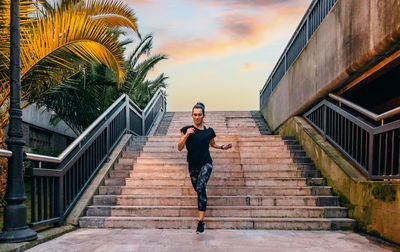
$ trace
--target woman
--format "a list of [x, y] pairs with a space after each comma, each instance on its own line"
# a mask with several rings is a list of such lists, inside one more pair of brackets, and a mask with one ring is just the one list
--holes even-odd
[[204, 233], [205, 227], [204, 218], [207, 204], [206, 185], [212, 170], [212, 160], [209, 151], [210, 144], [214, 148], [225, 150], [232, 148], [232, 144], [224, 145], [217, 145], [214, 139], [216, 135], [214, 131], [211, 127], [207, 128], [204, 126], [205, 108], [203, 103], [198, 102], [193, 108], [192, 111], [193, 125], [183, 127], [181, 130], [181, 136], [178, 145], [178, 150], [181, 151], [186, 144], [187, 152], [187, 158], [189, 173], [193, 187], [197, 193], [198, 199], [198, 224], [196, 232], [199, 234]]

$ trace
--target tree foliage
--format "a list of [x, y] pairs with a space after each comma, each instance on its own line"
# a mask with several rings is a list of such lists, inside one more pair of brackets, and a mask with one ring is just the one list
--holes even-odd
[[[159, 62], [167, 58], [165, 55], [150, 55], [153, 37], [147, 34], [139, 43], [128, 59], [125, 65], [126, 71], [126, 77], [120, 88], [117, 87], [117, 78], [114, 72], [109, 69], [105, 64], [96, 64], [88, 67], [72, 78], [69, 79], [59, 86], [48, 91], [38, 102], [39, 105], [44, 106], [55, 112], [52, 120], [55, 124], [61, 120], [66, 122], [75, 133], [79, 135], [86, 128], [121, 95], [125, 92], [142, 110], [159, 88], [166, 88], [166, 77], [164, 73], [151, 80], [147, 79], [148, 74], [155, 66]], [[144, 57], [145, 55], [147, 59], [140, 59]]]
[[[127, 42], [119, 41], [120, 32], [118, 28], [127, 27], [137, 32], [136, 18], [133, 11], [124, 2], [113, 0], [64, 0], [53, 6], [44, 1], [33, 1], [21, 0], [21, 70], [22, 106], [24, 107], [36, 101], [45, 93], [78, 73], [85, 67], [95, 62], [104, 64], [116, 73], [116, 80], [119, 85], [125, 78], [125, 64], [123, 58], [124, 46]], [[9, 83], [9, 39], [10, 35], [9, 22], [10, 0], [3, 0], [0, 4], [0, 56], [0, 121], [2, 128], [6, 126], [8, 119], [8, 99], [10, 90]]]

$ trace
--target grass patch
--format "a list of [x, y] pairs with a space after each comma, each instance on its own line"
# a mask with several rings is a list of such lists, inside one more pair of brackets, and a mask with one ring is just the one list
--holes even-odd
[[[27, 223], [30, 223], [31, 219], [31, 193], [30, 195], [31, 188], [30, 183], [25, 183], [26, 200], [24, 203], [26, 204], [27, 208]], [[0, 229], [2, 229], [4, 225], [4, 207], [1, 207], [0, 210]]]

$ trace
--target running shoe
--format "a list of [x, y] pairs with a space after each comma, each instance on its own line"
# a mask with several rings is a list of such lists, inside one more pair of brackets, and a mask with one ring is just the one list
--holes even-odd
[[205, 231], [205, 223], [203, 221], [199, 221], [198, 224], [196, 232], [198, 234], [203, 234]]

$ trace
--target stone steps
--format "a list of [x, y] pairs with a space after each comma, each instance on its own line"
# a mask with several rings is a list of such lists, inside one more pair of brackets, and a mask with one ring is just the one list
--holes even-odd
[[[267, 140], [274, 141], [282, 141], [282, 137], [278, 135], [269, 135], [249, 136], [231, 136], [219, 135], [215, 137], [216, 142], [217, 141], [221, 141], [225, 140], [227, 141], [231, 140], [252, 141], [269, 141]], [[180, 137], [174, 136], [169, 136], [171, 135], [167, 136], [149, 136], [148, 138], [148, 142], [149, 142], [172, 141], [170, 142], [178, 141]]]
[[[213, 127], [217, 135], [215, 140], [218, 145], [232, 143], [233, 148], [227, 151], [210, 148], [210, 152], [213, 159], [213, 171], [207, 185], [208, 205], [206, 215], [206, 228], [263, 229], [291, 229], [314, 230], [347, 229], [353, 228], [355, 221], [347, 218], [347, 209], [339, 206], [337, 197], [332, 195], [332, 188], [328, 186], [295, 138], [288, 138], [275, 135], [262, 135], [268, 133], [267, 127], [260, 115], [254, 112], [240, 111], [238, 112], [211, 112], [207, 114], [207, 121], [212, 122], [208, 126]], [[139, 228], [195, 228], [197, 212], [197, 196], [192, 187], [186, 160], [187, 150], [177, 151], [177, 145], [180, 135], [179, 129], [192, 123], [190, 112], [176, 112], [164, 117], [158, 131], [166, 132], [167, 136], [153, 136], [136, 138], [130, 142], [99, 190], [99, 194], [93, 198], [93, 205], [89, 206], [85, 216], [80, 219], [80, 227]]]
[[[211, 149], [210, 151], [211, 153], [226, 152], [253, 152], [264, 153], [269, 152], [290, 151], [289, 147], [285, 145], [279, 145], [277, 146], [272, 146], [268, 147], [260, 146], [261, 147], [251, 146], [246, 147], [240, 146], [236, 146], [232, 147], [229, 151], [220, 150], [216, 149]], [[180, 151], [178, 151], [177, 147], [177, 143], [176, 145], [168, 146], [154, 146], [156, 145], [150, 146], [148, 145], [143, 147], [143, 152], [155, 152], [153, 153], [162, 152], [186, 153], [187, 153], [186, 149], [184, 149]], [[289, 146], [294, 149], [292, 150], [296, 150], [297, 146]], [[219, 145], [224, 143], [218, 142]]]
[[[262, 152], [224, 152], [211, 152], [212, 157], [213, 159], [224, 158], [250, 158], [259, 159], [280, 158], [291, 158], [292, 153], [290, 151], [274, 152], [260, 153]], [[187, 154], [188, 153], [168, 152], [141, 152], [139, 156], [140, 158], [144, 157], [145, 158], [165, 158], [163, 159], [174, 158], [185, 159]], [[137, 153], [127, 152], [123, 152], [122, 155], [123, 158], [128, 157], [128, 158], [137, 156]], [[303, 156], [306, 155], [302, 152]]]
[[[261, 196], [247, 196], [208, 196], [208, 206], [285, 206], [338, 206], [338, 198], [334, 196]], [[138, 196], [134, 195], [96, 195], [93, 200], [93, 205], [113, 205], [136, 206], [195, 206], [197, 203], [197, 196], [169, 196], [147, 195]]]
[[[230, 178], [219, 178], [211, 177], [206, 185], [214, 186], [252, 186], [303, 186], [307, 185], [307, 179], [303, 178], [278, 178], [258, 179]], [[159, 186], [164, 186], [177, 185], [188, 186], [192, 185], [190, 179], [159, 178], [153, 178], [155, 179], [147, 178], [125, 178], [125, 185], [130, 186], [139, 185], [150, 186], [154, 185]]]
[[[346, 208], [334, 206], [325, 207], [309, 206], [207, 206], [207, 216], [212, 217], [243, 217], [266, 218], [344, 218], [347, 214]], [[150, 217], [154, 216], [165, 217], [191, 217], [197, 215], [197, 206], [112, 206], [106, 205], [102, 206], [98, 205], [89, 207], [87, 213], [88, 216], [106, 216], [129, 217], [139, 216], [140, 217]]]
[[[343, 230], [352, 229], [355, 221], [347, 218], [257, 218], [211, 217], [206, 219], [206, 229], [269, 229], [292, 230]], [[91, 217], [82, 217], [80, 220], [80, 225], [89, 228], [132, 228], [141, 229], [146, 228], [169, 229], [195, 229], [197, 225], [196, 218], [194, 217], [95, 217], [89, 216]]]
[[[221, 158], [217, 157], [213, 157], [213, 164], [253, 164], [292, 164], [293, 161], [301, 163], [309, 160], [304, 160], [300, 159], [298, 160], [294, 160], [290, 157], [274, 158], [260, 158], [256, 159], [250, 158], [231, 158], [223, 157]], [[155, 165], [170, 164], [187, 164], [186, 158], [172, 158], [164, 159], [161, 157], [156, 159], [153, 157], [138, 157], [136, 160], [136, 164], [151, 164]], [[120, 158], [119, 162], [122, 164], [134, 164], [135, 162], [134, 160], [127, 158]]]
[[[258, 172], [250, 171], [216, 171], [214, 170], [211, 175], [211, 178], [240, 178], [249, 179], [272, 178], [303, 178], [302, 171], [295, 170], [271, 171], [256, 171]], [[189, 173], [186, 170], [182, 171], [173, 171], [175, 170], [167, 171], [160, 171], [156, 169], [152, 170], [145, 170], [139, 171], [135, 169], [135, 171], [128, 171], [124, 170], [120, 171], [111, 171], [110, 177], [125, 177], [145, 179], [147, 178], [174, 179], [189, 179], [190, 177]]]
[[[243, 195], [254, 196], [258, 195], [265, 196], [279, 195], [284, 196], [293, 196], [297, 195], [301, 196], [316, 195], [320, 195], [331, 196], [331, 187], [327, 186], [287, 186], [283, 187], [277, 186], [259, 186], [255, 187], [245, 186], [207, 186], [207, 194], [211, 196], [234, 196]], [[154, 195], [173, 196], [196, 195], [196, 193], [191, 186], [115, 186], [99, 186], [99, 194], [104, 195]]]
[[[315, 171], [315, 167], [311, 164], [293, 164], [295, 163], [283, 164], [278, 163], [276, 164], [217, 164], [213, 163], [213, 172], [220, 171], [236, 171], [251, 172], [274, 171], [279, 172], [284, 170]], [[154, 164], [150, 163], [134, 163], [134, 170], [140, 172], [147, 172], [145, 171], [154, 172], [187, 172], [188, 168], [187, 163], [173, 164], [158, 163]], [[116, 164], [116, 170], [125, 170], [133, 168], [133, 164]]]

